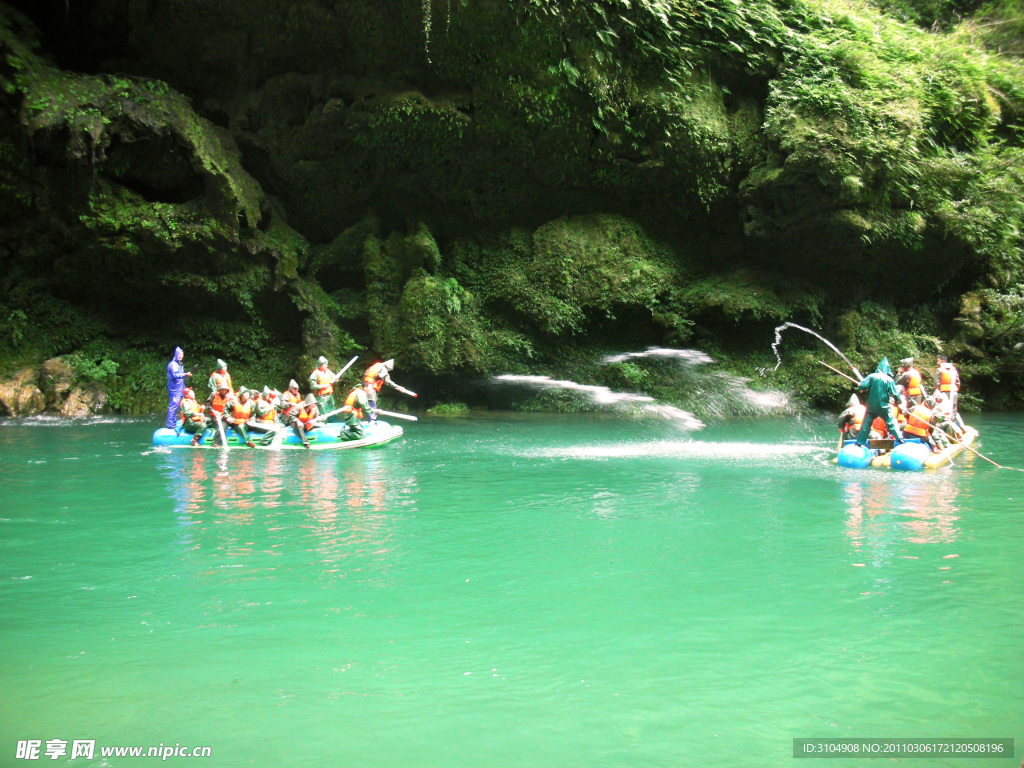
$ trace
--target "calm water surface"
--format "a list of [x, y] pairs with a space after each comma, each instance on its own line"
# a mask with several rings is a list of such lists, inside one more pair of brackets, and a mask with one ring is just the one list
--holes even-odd
[[[999, 469], [968, 453], [955, 466], [917, 475], [840, 469], [831, 463], [832, 418], [736, 422], [684, 433], [666, 422], [611, 418], [490, 415], [407, 424], [405, 438], [375, 451], [305, 452], [150, 450], [151, 421], [5, 423], [0, 434], [0, 766], [41, 764], [15, 758], [18, 741], [95, 739], [96, 756], [73, 765], [152, 765], [156, 758], [100, 758], [100, 745], [206, 745], [213, 755], [202, 760], [168, 759], [169, 765], [407, 768], [563, 768], [793, 765], [794, 737], [1016, 737], [1016, 756], [1002, 760], [900, 760], [895, 765], [1017, 766], [1024, 746], [1024, 473]], [[1024, 416], [976, 417], [982, 453], [1007, 466], [1024, 468]], [[842, 759], [842, 768], [869, 763]]]

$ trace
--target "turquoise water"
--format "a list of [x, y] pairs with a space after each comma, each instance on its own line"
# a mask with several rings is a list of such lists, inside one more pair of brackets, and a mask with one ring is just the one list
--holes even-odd
[[[794, 737], [1016, 737], [1013, 759], [901, 759], [896, 765], [1018, 766], [1024, 746], [1024, 473], [999, 469], [969, 453], [945, 469], [919, 474], [840, 469], [830, 462], [836, 438], [831, 418], [730, 422], [687, 433], [664, 421], [611, 418], [490, 415], [407, 424], [404, 439], [373, 451], [312, 452], [150, 450], [150, 421], [5, 423], [0, 429], [0, 766], [39, 764], [15, 758], [19, 740], [96, 740], [96, 756], [73, 765], [150, 765], [159, 758], [100, 758], [100, 746], [209, 745], [207, 759], [168, 758], [168, 765], [525, 768], [792, 765]], [[990, 416], [971, 420], [982, 432], [978, 450], [1006, 466], [1024, 467], [1023, 416]]]

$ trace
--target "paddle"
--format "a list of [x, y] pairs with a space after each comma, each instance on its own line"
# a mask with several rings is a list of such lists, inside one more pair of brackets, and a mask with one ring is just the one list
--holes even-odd
[[332, 383], [336, 382], [340, 377], [358, 358], [358, 356], [354, 356], [332, 379]]
[[378, 409], [376, 409], [376, 413], [380, 414], [394, 418], [402, 419], [412, 421], [418, 421], [418, 418], [414, 416], [397, 413]]
[[932, 427], [933, 430], [938, 430], [942, 436], [965, 448], [989, 463], [998, 468], [1024, 472], [1022, 469], [1007, 467], [1001, 465], [982, 454], [969, 445], [942, 430], [937, 427]]
[[222, 419], [220, 413], [216, 411], [213, 411], [214, 419], [217, 423], [218, 428], [221, 440], [222, 441], [221, 446], [223, 450], [227, 450], [228, 448]]
[[834, 372], [840, 375], [849, 380], [855, 384], [860, 384], [860, 382], [839, 370], [828, 364], [821, 361], [816, 361], [820, 364], [828, 368]]
[[324, 414], [320, 415], [314, 419], [310, 421], [310, 424], [314, 426], [322, 426], [325, 420], [334, 415], [344, 410], [344, 405], [343, 407], [335, 409]]

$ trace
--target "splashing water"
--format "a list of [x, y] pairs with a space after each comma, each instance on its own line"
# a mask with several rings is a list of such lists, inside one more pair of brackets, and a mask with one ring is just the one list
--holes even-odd
[[657, 403], [653, 397], [636, 393], [616, 392], [604, 386], [582, 384], [568, 380], [557, 380], [546, 376], [505, 374], [493, 377], [495, 381], [530, 386], [545, 389], [559, 389], [578, 392], [588, 397], [596, 404], [614, 406], [636, 406], [644, 414], [678, 421], [685, 429], [701, 429], [705, 425], [692, 414], [676, 407]]
[[[752, 414], [761, 415], [783, 411], [789, 406], [790, 400], [786, 394], [776, 391], [755, 391], [748, 386], [749, 379], [718, 371], [704, 373], [688, 372], [687, 384], [690, 394], [700, 402], [702, 413], [719, 418], [726, 418], [732, 415]], [[601, 360], [605, 364], [619, 363], [638, 358], [657, 358], [677, 361], [688, 367], [708, 365], [715, 363], [713, 358], [700, 350], [649, 347], [646, 351], [607, 355]]]
[[605, 364], [624, 362], [629, 359], [642, 358], [657, 358], [674, 359], [689, 365], [699, 365], [710, 364], [714, 362], [713, 358], [702, 352], [695, 350], [650, 347], [645, 351], [607, 355], [601, 360]]
[[781, 333], [787, 328], [795, 328], [810, 334], [818, 338], [839, 355], [859, 378], [864, 378], [862, 374], [856, 368], [837, 347], [828, 340], [813, 330], [804, 327], [791, 322], [787, 322], [774, 329], [775, 336], [775, 340], [771, 347], [777, 359], [777, 363], [773, 371], [778, 369], [782, 363], [781, 357], [777, 347], [781, 342]]

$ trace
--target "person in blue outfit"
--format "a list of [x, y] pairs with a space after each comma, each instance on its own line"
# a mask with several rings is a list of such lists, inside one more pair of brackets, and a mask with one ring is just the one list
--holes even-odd
[[864, 446], [869, 436], [871, 425], [875, 417], [880, 417], [884, 422], [887, 430], [897, 444], [903, 443], [903, 438], [894, 418], [891, 403], [899, 403], [899, 396], [887, 357], [883, 357], [873, 373], [869, 374], [857, 387], [857, 393], [866, 394], [866, 412], [855, 440], [859, 446]]
[[168, 402], [165, 425], [169, 429], [175, 429], [177, 425], [177, 415], [179, 406], [185, 387], [185, 379], [193, 374], [189, 371], [185, 371], [182, 364], [183, 356], [183, 350], [179, 347], [175, 347], [174, 353], [167, 367], [167, 382]]

